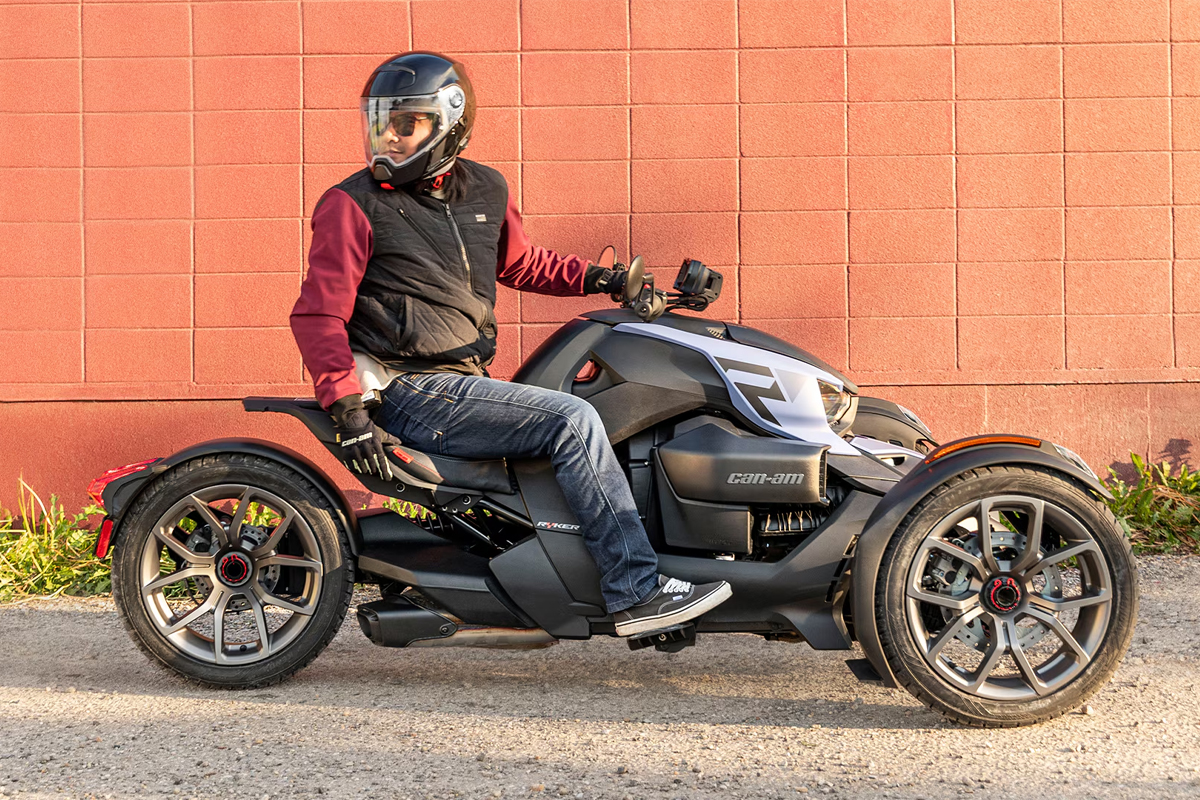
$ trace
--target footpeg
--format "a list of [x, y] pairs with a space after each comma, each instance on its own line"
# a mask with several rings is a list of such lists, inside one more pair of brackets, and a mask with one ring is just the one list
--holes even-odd
[[696, 642], [696, 629], [693, 623], [685, 623], [627, 639], [630, 650], [634, 651], [653, 646], [659, 651], [671, 653], [679, 652], [687, 647], [694, 646]]

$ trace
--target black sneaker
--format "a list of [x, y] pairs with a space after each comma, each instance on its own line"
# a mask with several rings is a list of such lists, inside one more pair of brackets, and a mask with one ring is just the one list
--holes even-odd
[[698, 585], [659, 574], [658, 578], [659, 586], [648, 598], [627, 609], [613, 614], [617, 636], [631, 636], [659, 630], [684, 623], [705, 613], [731, 597], [732, 591], [727, 581], [721, 581]]

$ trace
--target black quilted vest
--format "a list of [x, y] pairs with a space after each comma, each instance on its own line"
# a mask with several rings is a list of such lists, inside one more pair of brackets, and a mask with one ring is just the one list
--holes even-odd
[[450, 205], [427, 194], [382, 188], [365, 168], [336, 186], [354, 199], [369, 220], [373, 233], [373, 251], [358, 289], [353, 315], [347, 327], [351, 349], [368, 353], [394, 369], [416, 372], [448, 371], [464, 374], [483, 374], [496, 353], [495, 286], [499, 238], [507, 207], [508, 187], [502, 175], [492, 168], [459, 158], [455, 166], [456, 180], [467, 171], [470, 189], [465, 199]]

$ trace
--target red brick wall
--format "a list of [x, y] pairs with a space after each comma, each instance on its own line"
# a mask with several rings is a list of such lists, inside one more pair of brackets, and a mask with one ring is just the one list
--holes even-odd
[[[106, 467], [173, 450], [203, 436], [256, 433], [314, 453], [299, 425], [238, 414], [236, 397], [310, 392], [286, 320], [302, 276], [308, 215], [323, 190], [362, 165], [356, 96], [374, 64], [412, 47], [449, 52], [468, 64], [482, 107], [469, 154], [505, 172], [535, 243], [592, 256], [606, 244], [645, 255], [668, 279], [683, 256], [697, 257], [726, 273], [725, 294], [712, 313], [771, 331], [816, 352], [877, 393], [910, 404], [945, 438], [987, 430], [1030, 431], [1076, 448], [1099, 469], [1134, 452], [1187, 454], [1200, 414], [1200, 0], [358, 0], [28, 3], [0, 0], [0, 503], [12, 505], [18, 471], [34, 486], [80, 500], [82, 483]], [[499, 374], [506, 375], [561, 321], [598, 302], [501, 293]]]

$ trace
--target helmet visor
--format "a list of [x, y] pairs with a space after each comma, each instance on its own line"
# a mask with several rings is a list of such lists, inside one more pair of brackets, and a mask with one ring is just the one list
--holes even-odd
[[462, 116], [465, 100], [462, 90], [457, 86], [449, 86], [432, 95], [407, 97], [361, 97], [365, 152], [369, 166], [386, 159], [395, 170], [412, 162], [432, 149], [442, 140]]

